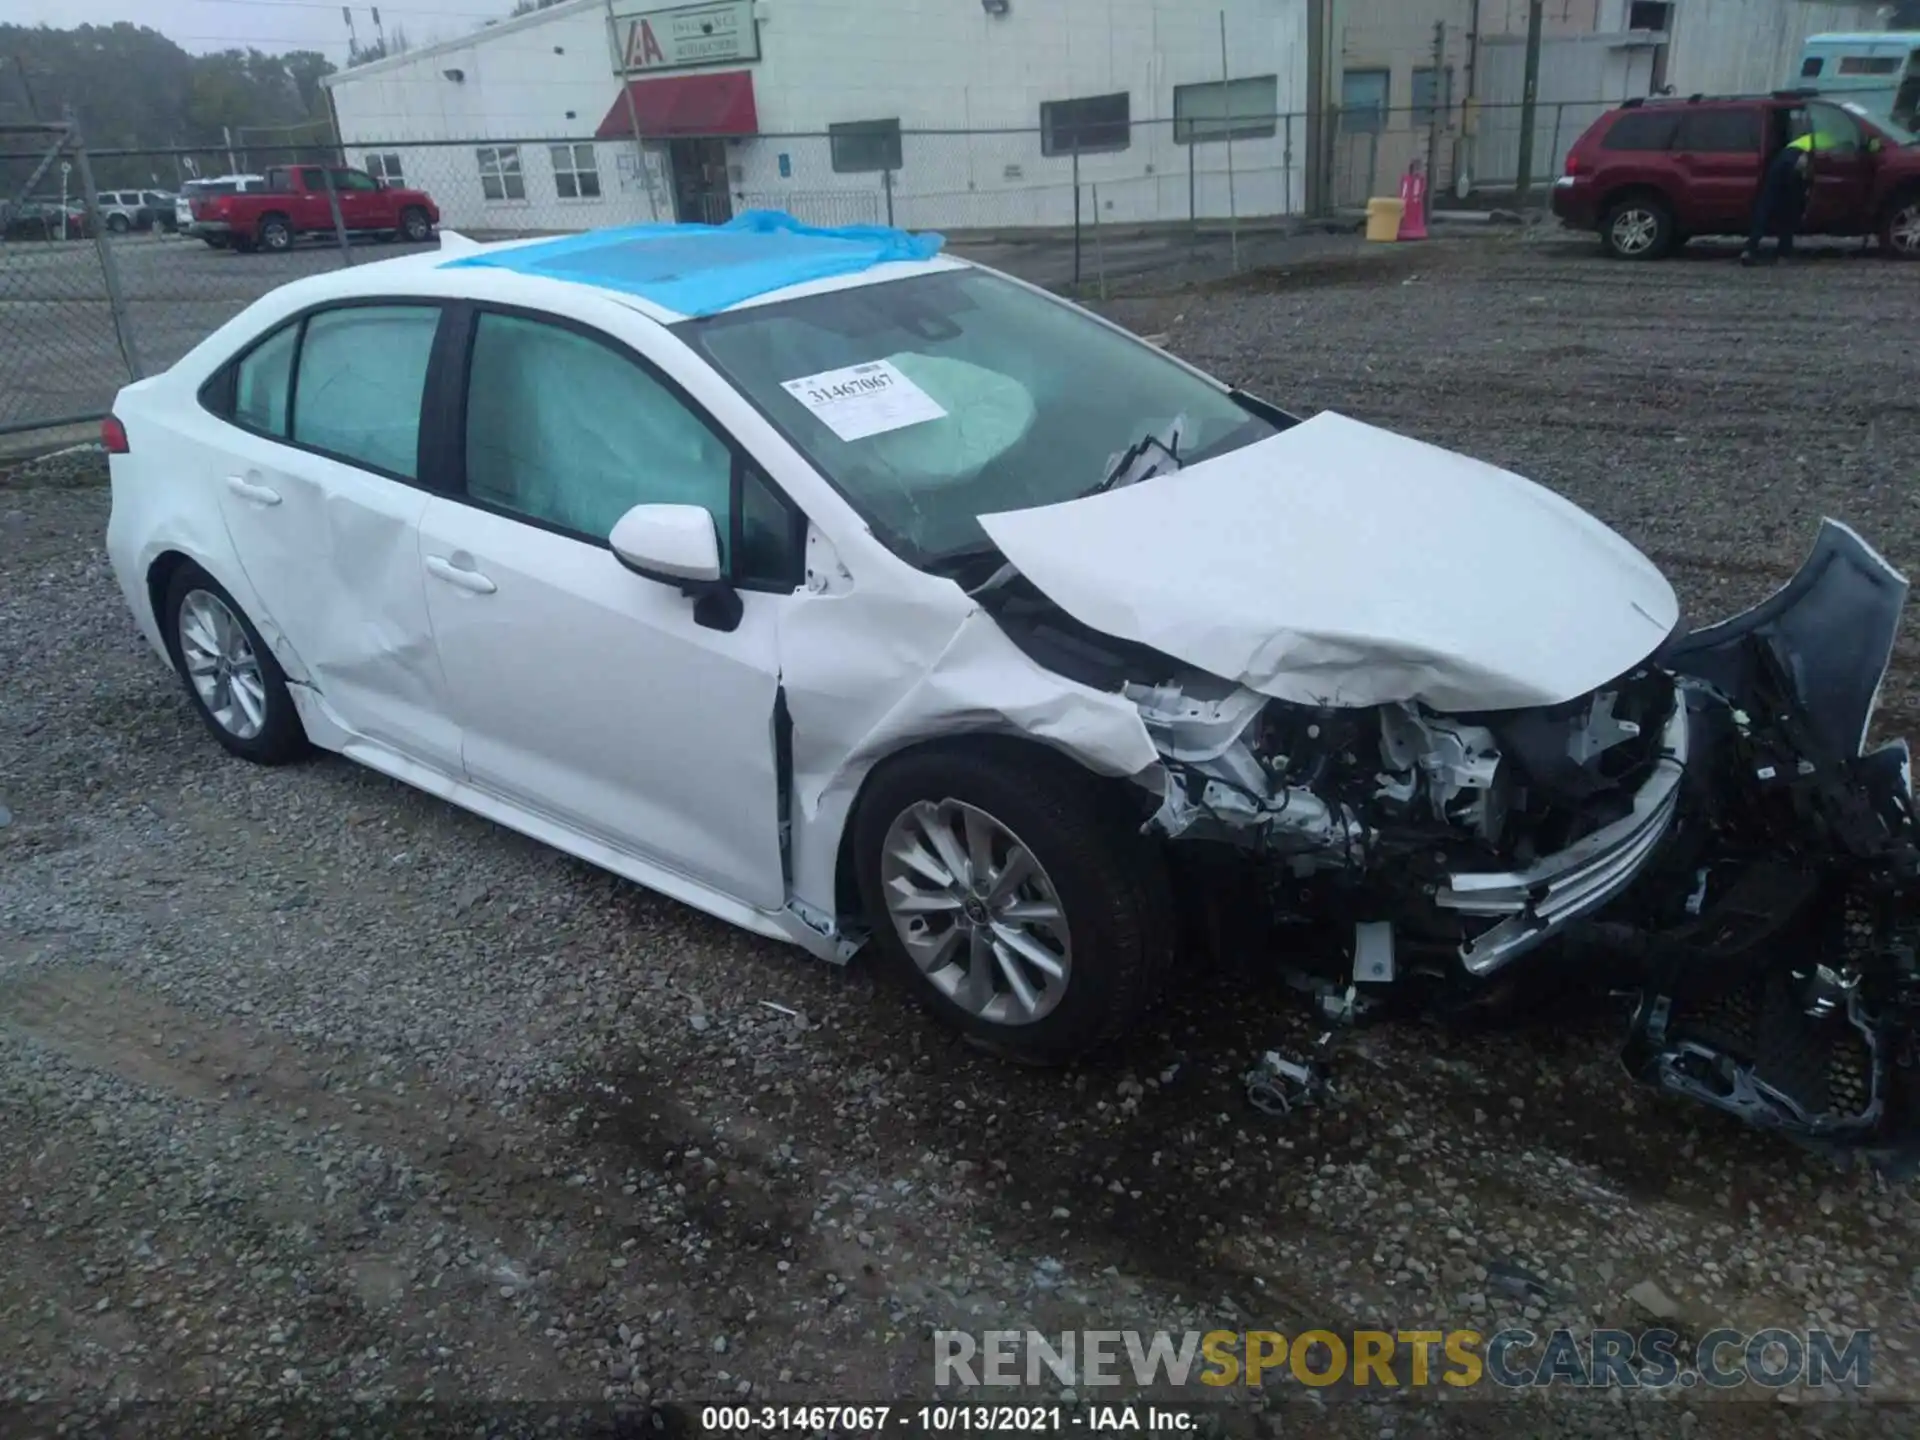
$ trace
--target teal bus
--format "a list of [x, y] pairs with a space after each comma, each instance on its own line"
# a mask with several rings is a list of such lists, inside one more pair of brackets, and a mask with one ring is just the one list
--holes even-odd
[[1789, 87], [1845, 97], [1877, 117], [1893, 119], [1903, 130], [1920, 130], [1920, 30], [1818, 34], [1810, 37], [1804, 45], [1798, 75], [1788, 80]]

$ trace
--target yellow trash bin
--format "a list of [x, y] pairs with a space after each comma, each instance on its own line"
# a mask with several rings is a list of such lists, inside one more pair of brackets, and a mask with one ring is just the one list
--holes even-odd
[[1366, 239], [1371, 242], [1392, 242], [1398, 239], [1404, 211], [1404, 202], [1398, 198], [1374, 198], [1369, 200], [1367, 210]]

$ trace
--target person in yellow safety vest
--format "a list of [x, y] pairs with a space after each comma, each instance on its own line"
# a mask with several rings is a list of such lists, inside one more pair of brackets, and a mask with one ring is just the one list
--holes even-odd
[[1761, 242], [1770, 229], [1777, 232], [1777, 256], [1783, 260], [1793, 257], [1794, 238], [1802, 218], [1810, 184], [1811, 157], [1815, 151], [1830, 151], [1839, 147], [1840, 137], [1820, 129], [1818, 120], [1809, 119], [1810, 128], [1776, 153], [1767, 167], [1754, 208], [1749, 238], [1740, 263], [1750, 266], [1759, 261]]

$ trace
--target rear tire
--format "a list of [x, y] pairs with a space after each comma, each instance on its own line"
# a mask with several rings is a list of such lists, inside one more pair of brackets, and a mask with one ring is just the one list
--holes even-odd
[[263, 218], [258, 231], [257, 240], [258, 247], [270, 252], [284, 252], [292, 247], [293, 235], [289, 222], [283, 217], [274, 215]]
[[227, 592], [198, 566], [183, 562], [170, 578], [160, 618], [167, 647], [194, 707], [213, 736], [229, 753], [257, 764], [281, 765], [302, 757], [311, 749], [280, 666], [248, 617]]
[[130, 222], [125, 215], [115, 214], [108, 217], [107, 222], [108, 229], [115, 234], [126, 234], [131, 228]]
[[852, 824], [856, 876], [878, 950], [923, 1006], [985, 1048], [1026, 1064], [1061, 1065], [1123, 1035], [1139, 1021], [1157, 996], [1172, 960], [1174, 908], [1165, 862], [1113, 787], [1050, 752], [1016, 741], [918, 750], [883, 764], [869, 780]]
[[1920, 189], [1896, 197], [1888, 206], [1882, 218], [1879, 233], [1879, 243], [1883, 254], [1891, 259], [1906, 260], [1920, 259]]
[[1618, 201], [1608, 208], [1601, 225], [1601, 239], [1604, 251], [1613, 259], [1642, 261], [1662, 258], [1672, 249], [1676, 231], [1672, 213], [1663, 201], [1649, 195], [1635, 195]]

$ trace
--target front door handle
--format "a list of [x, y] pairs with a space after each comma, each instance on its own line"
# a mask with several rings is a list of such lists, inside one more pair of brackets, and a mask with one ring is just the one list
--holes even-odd
[[275, 506], [280, 504], [282, 497], [275, 491], [268, 487], [252, 483], [239, 476], [228, 476], [226, 482], [227, 486], [232, 493], [251, 502], [264, 506]]
[[471, 593], [480, 594], [493, 594], [498, 588], [493, 581], [478, 571], [457, 566], [445, 557], [427, 556], [426, 567], [434, 576]]

